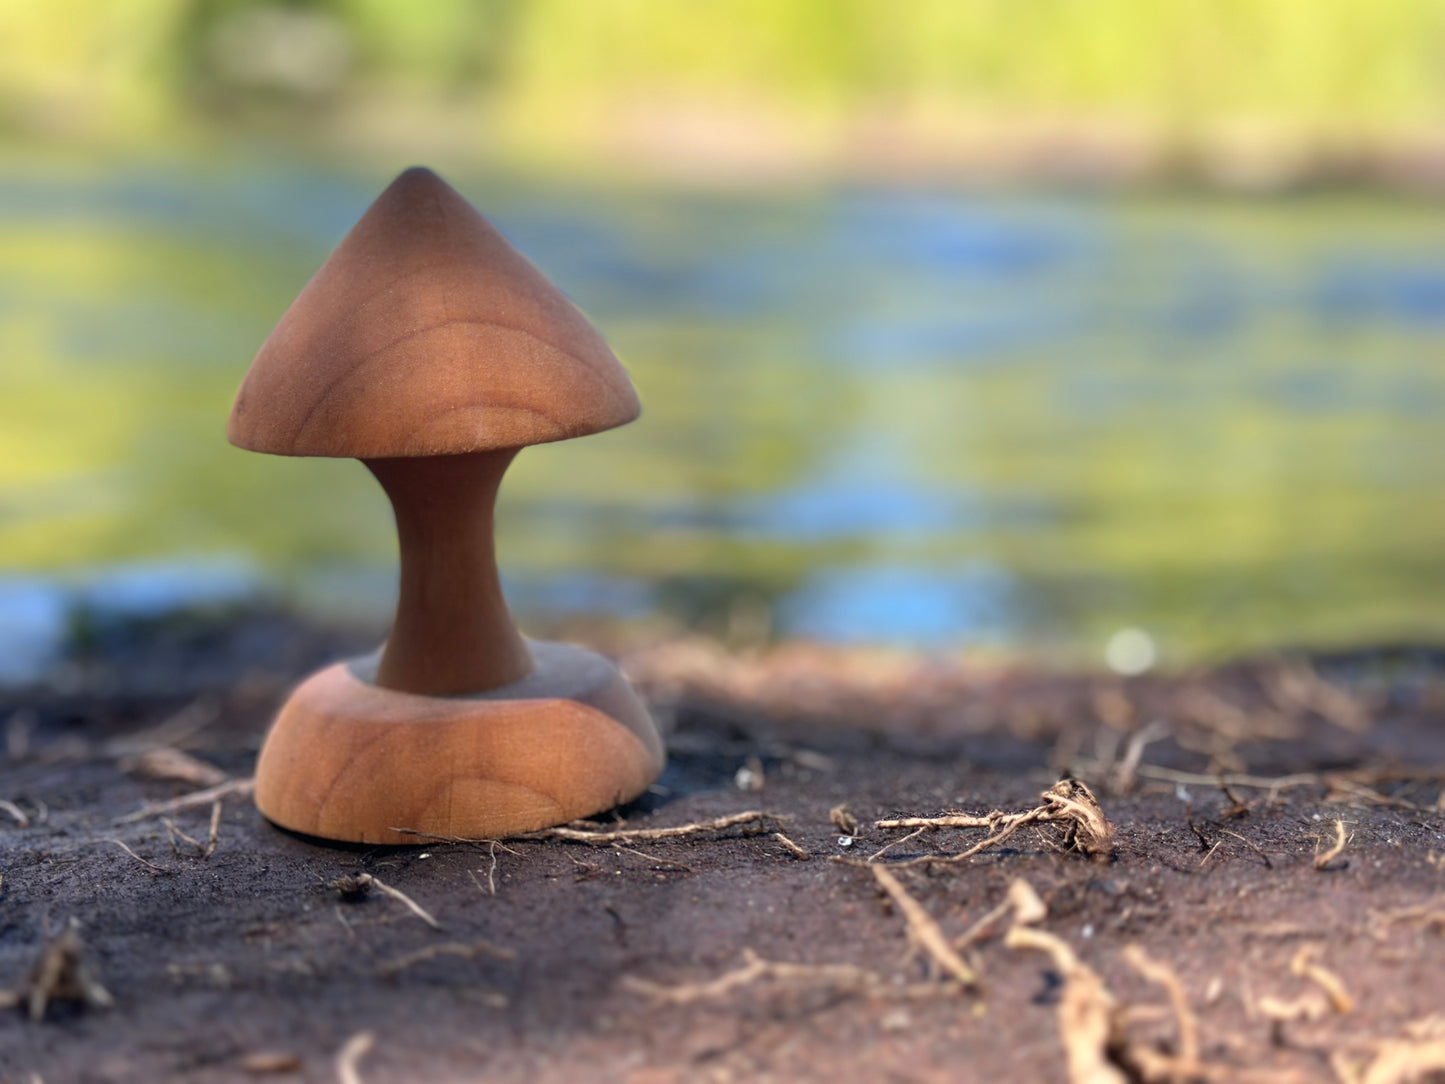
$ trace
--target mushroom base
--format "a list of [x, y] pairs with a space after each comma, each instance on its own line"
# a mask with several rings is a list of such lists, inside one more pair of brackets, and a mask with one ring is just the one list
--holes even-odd
[[531, 642], [535, 671], [511, 685], [466, 697], [434, 697], [396, 691], [374, 684], [376, 656], [333, 665], [302, 682], [282, 708], [261, 752], [256, 773], [256, 803], [262, 814], [282, 828], [337, 841], [391, 844], [423, 843], [425, 836], [492, 838], [539, 829], [595, 814], [639, 796], [660, 775], [665, 759], [662, 740], [646, 709], [616, 668], [603, 657], [570, 645]]

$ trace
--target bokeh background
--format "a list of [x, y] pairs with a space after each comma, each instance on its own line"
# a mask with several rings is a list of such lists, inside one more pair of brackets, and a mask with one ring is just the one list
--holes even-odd
[[786, 636], [992, 653], [1129, 670], [1264, 649], [1439, 641], [1445, 633], [1445, 11], [1441, 0], [890, 0], [294, 0], [0, 0], [0, 680], [22, 680], [49, 665], [86, 620], [268, 598], [310, 616], [385, 626], [395, 573], [389, 510], [368, 474], [354, 462], [281, 460], [232, 450], [222, 435], [231, 397], [253, 353], [296, 292], [393, 173], [416, 161], [436, 167], [593, 317], [633, 373], [646, 413], [628, 429], [524, 453], [503, 490], [500, 547], [510, 598], [529, 629], [585, 619], [694, 630], [746, 643]]

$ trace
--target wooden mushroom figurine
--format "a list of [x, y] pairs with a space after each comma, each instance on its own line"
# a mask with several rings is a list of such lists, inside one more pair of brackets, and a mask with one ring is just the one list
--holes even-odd
[[663, 768], [664, 747], [646, 709], [610, 662], [575, 646], [523, 640], [506, 608], [493, 555], [493, 505], [504, 471], [521, 447], [599, 432], [632, 421], [641, 409], [626, 372], [588, 321], [460, 195], [428, 169], [402, 173], [368, 210], [300, 294], [258, 353], [235, 401], [227, 436], [239, 448], [282, 455], [361, 458], [394, 505], [401, 555], [400, 596], [393, 630], [380, 654], [331, 666], [305, 680], [283, 706], [259, 757], [255, 798], [262, 813], [284, 828], [329, 839], [373, 843], [418, 842], [412, 833], [481, 838], [537, 829], [606, 810], [643, 792]]

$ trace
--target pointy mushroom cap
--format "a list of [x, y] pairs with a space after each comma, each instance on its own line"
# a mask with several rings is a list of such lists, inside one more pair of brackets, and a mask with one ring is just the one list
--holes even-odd
[[432, 171], [414, 167], [401, 174], [370, 207], [300, 294], [263, 345], [237, 395], [228, 426], [229, 442], [250, 450], [284, 455], [371, 458], [453, 454], [526, 446], [599, 432], [632, 421], [641, 409], [627, 373], [586, 318], [482, 216]]

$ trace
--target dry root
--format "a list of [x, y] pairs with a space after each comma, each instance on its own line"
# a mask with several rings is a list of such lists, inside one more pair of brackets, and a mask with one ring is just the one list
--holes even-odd
[[380, 968], [380, 974], [389, 978], [411, 967], [429, 960], [445, 956], [471, 959], [480, 956], [490, 956], [498, 960], [510, 961], [516, 958], [515, 951], [498, 947], [484, 941], [478, 941], [471, 944], [452, 942], [427, 947], [405, 955], [389, 962]]
[[560, 840], [598, 845], [625, 842], [638, 842], [685, 838], [757, 824], [761, 829], [768, 822], [776, 822], [783, 819], [763, 811], [753, 810], [700, 822], [665, 828], [600, 830], [588, 828], [556, 827], [519, 835], [514, 838], [525, 840]]
[[344, 900], [355, 901], [361, 899], [373, 888], [403, 904], [410, 911], [434, 930], [440, 931], [442, 927], [434, 917], [419, 905], [409, 896], [368, 873], [343, 876], [330, 882], [327, 886], [338, 892]]
[[241, 796], [251, 794], [255, 788], [254, 777], [229, 781], [163, 802], [150, 804], [135, 812], [117, 819], [115, 823], [120, 824], [130, 823], [149, 818], [209, 806], [219, 800], [232, 795]]
[[1060, 1035], [1064, 1047], [1070, 1084], [1237, 1084], [1244, 1081], [1292, 1082], [1301, 1079], [1294, 1073], [1245, 1069], [1206, 1062], [1201, 1058], [1202, 1045], [1197, 1020], [1179, 976], [1167, 963], [1150, 957], [1137, 945], [1126, 946], [1122, 957], [1143, 979], [1165, 989], [1175, 1021], [1176, 1039], [1174, 1053], [1131, 1038], [1128, 1032], [1128, 1008], [1120, 1004], [1095, 971], [1080, 961], [1070, 946], [1058, 936], [1023, 925], [1027, 917], [1037, 921], [1045, 917], [1027, 901], [1031, 892], [1009, 893], [1019, 901], [1015, 908], [1015, 921], [1004, 941], [1008, 948], [1030, 949], [1046, 953], [1065, 980], [1058, 1011]]
[[362, 1079], [359, 1073], [359, 1062], [374, 1046], [375, 1039], [373, 1033], [364, 1031], [351, 1036], [337, 1054], [335, 1067], [338, 1084], [362, 1084]]
[[9, 1006], [24, 1005], [32, 1022], [42, 1021], [51, 1003], [65, 1002], [92, 1008], [111, 1007], [113, 998], [93, 974], [87, 962], [78, 922], [71, 918], [47, 945], [27, 978], [17, 990], [0, 992], [0, 1005]]
[[[882, 829], [910, 828], [917, 832], [947, 828], [987, 828], [990, 834], [983, 840], [962, 852], [946, 856], [928, 855], [895, 864], [900, 866], [961, 862], [1000, 844], [1026, 825], [1051, 825], [1063, 830], [1055, 842], [1062, 850], [1081, 852], [1096, 860], [1107, 860], [1113, 850], [1114, 830], [1093, 793], [1084, 783], [1072, 779], [1063, 779], [1041, 794], [1042, 804], [1024, 813], [1007, 813], [997, 810], [981, 815], [952, 814], [929, 818], [906, 818], [877, 821], [875, 827]], [[876, 853], [870, 861], [879, 857], [899, 840]]]
[[1345, 849], [1348, 841], [1344, 821], [1336, 818], [1334, 829], [1335, 828], [1336, 837], [1332, 845], [1326, 850], [1317, 852], [1314, 861], [1314, 868], [1318, 871], [1325, 871], [1335, 859], [1341, 855]]
[[[558, 840], [599, 845], [684, 838], [728, 830], [735, 827], [756, 825], [758, 831], [764, 830], [767, 822], [780, 822], [786, 818], [755, 810], [684, 825], [649, 829], [606, 829], [581, 822], [516, 835], [508, 838], [526, 841]], [[393, 827], [392, 831], [420, 838], [450, 843], [492, 844], [500, 841], [446, 836], [404, 827]]]
[[1131, 1084], [1121, 1065], [1120, 1055], [1126, 1044], [1122, 1014], [1116, 1001], [1097, 974], [1079, 960], [1068, 944], [1053, 934], [1016, 924], [1006, 935], [1005, 944], [1008, 948], [1029, 949], [1046, 953], [1065, 980], [1058, 1011], [1058, 1019], [1070, 1084]]
[[241, 1069], [252, 1075], [279, 1074], [288, 1074], [298, 1072], [303, 1066], [302, 1058], [294, 1054], [281, 1051], [257, 1051], [241, 1057], [238, 1063]]
[[1187, 1077], [1198, 1072], [1200, 1047], [1197, 1022], [1182, 983], [1173, 969], [1168, 964], [1149, 957], [1140, 946], [1131, 944], [1125, 948], [1123, 955], [1126, 962], [1146, 980], [1163, 988], [1168, 996], [1175, 1017], [1177, 1033], [1177, 1065], [1179, 1074]]
[[737, 990], [762, 981], [826, 986], [844, 992], [876, 997], [936, 997], [949, 988], [934, 983], [900, 986], [872, 971], [848, 964], [811, 965], [764, 960], [751, 949], [743, 949], [743, 965], [706, 982], [672, 985], [660, 984], [634, 976], [624, 976], [620, 982], [624, 988], [667, 1004], [685, 1005], [722, 999]]
[[1301, 947], [1293, 957], [1290, 968], [1293, 975], [1313, 981], [1325, 994], [1333, 1010], [1341, 1015], [1353, 1011], [1354, 1002], [1340, 978], [1332, 971], [1315, 962], [1320, 950], [1318, 943]]
[[773, 838], [781, 844], [796, 860], [805, 861], [811, 859], [811, 854], [782, 832], [773, 832]]
[[197, 787], [211, 787], [227, 782], [227, 775], [219, 769], [189, 754], [170, 746], [162, 746], [122, 759], [119, 764], [120, 769], [127, 774], [153, 780], [185, 782]]
[[944, 971], [965, 987], [974, 987], [977, 983], [977, 976], [950, 944], [935, 921], [926, 911], [903, 887], [896, 877], [883, 866], [875, 864], [871, 866], [874, 876], [891, 898], [905, 918], [910, 942], [917, 948], [922, 950]]

